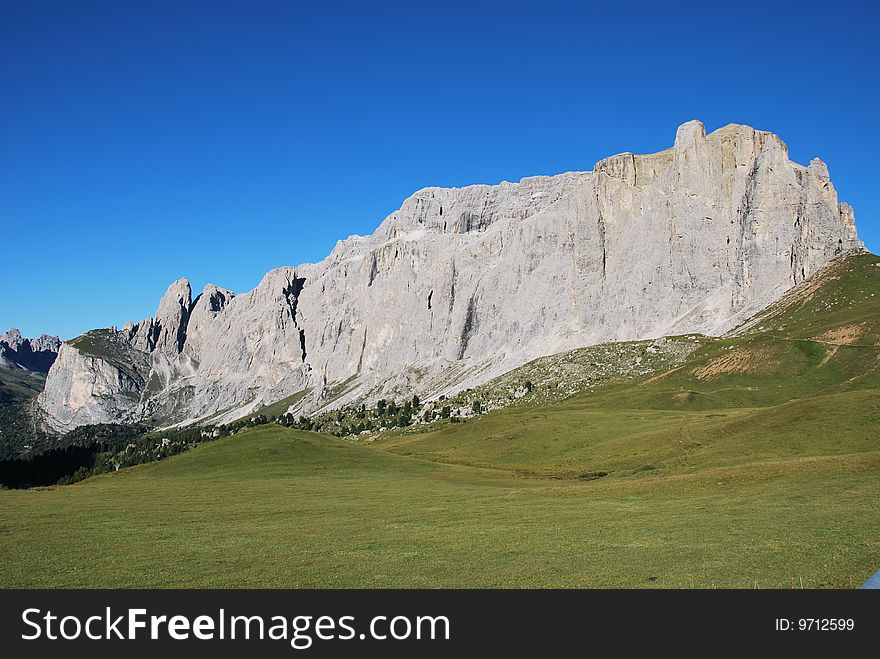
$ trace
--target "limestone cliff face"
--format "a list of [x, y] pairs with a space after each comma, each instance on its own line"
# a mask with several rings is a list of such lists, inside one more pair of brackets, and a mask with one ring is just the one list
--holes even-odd
[[81, 345], [62, 343], [56, 360], [51, 370], [52, 380], [38, 398], [38, 403], [46, 412], [50, 425], [60, 430], [64, 430], [87, 424], [130, 422], [141, 420], [136, 410], [143, 390], [147, 373], [146, 360], [133, 350], [127, 357], [130, 363], [121, 363], [103, 354], [88, 352]]
[[[308, 412], [356, 400], [418, 393], [424, 399], [478, 384], [541, 355], [604, 341], [637, 339], [692, 332], [721, 334], [779, 297], [838, 254], [860, 246], [850, 206], [839, 203], [825, 164], [816, 158], [807, 167], [789, 161], [785, 144], [774, 134], [732, 124], [707, 135], [700, 121], [679, 127], [673, 148], [653, 155], [619, 154], [598, 162], [592, 171], [455, 189], [427, 188], [412, 195], [369, 236], [343, 239], [322, 262], [271, 271], [254, 291], [237, 296], [211, 285], [193, 303], [187, 280], [173, 283], [154, 317], [112, 335], [150, 369], [139, 386], [101, 395], [108, 413], [163, 423], [228, 420], [306, 389], [294, 411]], [[95, 405], [94, 397], [74, 398], [68, 394], [80, 358], [71, 351], [53, 367], [40, 403], [54, 426], [64, 429], [76, 424], [75, 407]]]

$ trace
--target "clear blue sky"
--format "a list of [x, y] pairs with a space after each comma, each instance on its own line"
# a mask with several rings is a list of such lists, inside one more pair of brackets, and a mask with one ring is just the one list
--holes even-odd
[[85, 330], [150, 316], [170, 281], [188, 275], [197, 291], [209, 281], [241, 292], [253, 288], [269, 268], [321, 259], [341, 236], [369, 232], [410, 193], [427, 185], [455, 186], [591, 168], [596, 160], [619, 151], [650, 152], [671, 146], [677, 124], [698, 117], [712, 130], [733, 121], [779, 133], [802, 164], [817, 154], [827, 162], [841, 198], [853, 203], [860, 232], [873, 252], [880, 249], [877, 193], [880, 10], [875, 2], [555, 2], [305, 3], [250, 0], [241, 2], [3, 1], [0, 11], [0, 275], [0, 330], [17, 325], [28, 336], [48, 331], [69, 339]]

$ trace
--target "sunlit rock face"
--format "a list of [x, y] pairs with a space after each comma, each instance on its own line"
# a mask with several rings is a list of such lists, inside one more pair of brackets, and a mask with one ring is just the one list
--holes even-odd
[[164, 296], [155, 317], [112, 332], [113, 358], [66, 346], [50, 372], [40, 403], [50, 424], [60, 430], [98, 419], [146, 420], [158, 424], [227, 421], [302, 391], [290, 410], [303, 414], [355, 401], [418, 394], [424, 399], [478, 384], [542, 355], [596, 343], [696, 332], [717, 336], [755, 313], [842, 252], [860, 247], [851, 206], [839, 202], [825, 164], [815, 158], [807, 167], [790, 161], [786, 145], [774, 134], [733, 123], [708, 135], [699, 121], [679, 126], [673, 148], [651, 155], [618, 154], [602, 160], [590, 171], [526, 178], [519, 182], [452, 188], [426, 188], [413, 194], [370, 235], [341, 240], [323, 262], [270, 271], [255, 290], [238, 296], [212, 285], [193, 301], [187, 280], [176, 281]]

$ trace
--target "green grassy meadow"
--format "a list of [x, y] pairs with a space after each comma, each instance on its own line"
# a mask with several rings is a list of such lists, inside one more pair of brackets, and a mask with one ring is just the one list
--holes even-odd
[[267, 425], [209, 443], [162, 462], [130, 468], [68, 486], [0, 492], [0, 585], [7, 587], [777, 587], [856, 587], [880, 567], [880, 265], [877, 256], [863, 253], [838, 260], [819, 277], [798, 288], [737, 335], [705, 340], [682, 367], [634, 382], [612, 384], [551, 405], [512, 407], [429, 433], [393, 434], [355, 441]]

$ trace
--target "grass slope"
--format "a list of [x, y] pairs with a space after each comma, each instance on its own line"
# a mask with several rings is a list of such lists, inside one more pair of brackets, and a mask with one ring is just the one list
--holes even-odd
[[0, 583], [5, 586], [169, 587], [174, 586], [328, 587], [457, 586], [703, 586], [854, 586], [869, 575], [878, 551], [878, 521], [874, 504], [880, 492], [875, 476], [880, 460], [875, 452], [766, 461], [748, 468], [717, 467], [679, 476], [606, 479], [588, 482], [523, 479], [483, 469], [443, 465], [382, 452], [323, 436], [269, 426], [203, 446], [161, 463], [142, 466], [61, 488], [2, 492]]
[[668, 587], [852, 587], [868, 577], [880, 563], [880, 462], [878, 377], [880, 321], [880, 259], [863, 253], [841, 259], [731, 338], [705, 339], [683, 366], [633, 382], [612, 384], [549, 406], [513, 407], [434, 432], [359, 443], [269, 425], [208, 444], [165, 461], [125, 470], [65, 487], [0, 493], [0, 586], [170, 587], [174, 586], [365, 587], [503, 586]]
[[43, 373], [12, 367], [8, 368], [0, 366], [0, 403], [34, 398], [41, 392], [44, 386], [46, 377]]
[[32, 411], [33, 401], [43, 389], [46, 377], [44, 373], [29, 371], [16, 367], [0, 367], [0, 460], [16, 457], [29, 446], [38, 444], [45, 434], [37, 431]]

